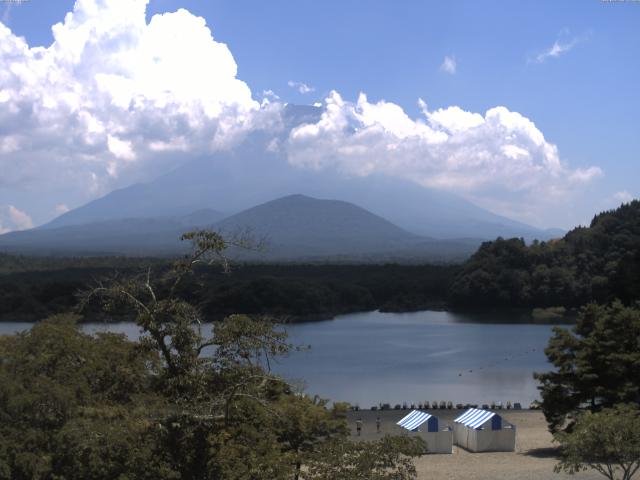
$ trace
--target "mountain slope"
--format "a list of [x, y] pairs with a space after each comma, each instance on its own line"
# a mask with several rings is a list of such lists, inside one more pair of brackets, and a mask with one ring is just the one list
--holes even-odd
[[[318, 198], [337, 199], [356, 204], [412, 233], [441, 239], [452, 238], [494, 239], [498, 236], [547, 239], [556, 236], [558, 232], [547, 232], [487, 211], [454, 194], [426, 188], [405, 180], [383, 176], [347, 177], [333, 171], [303, 169], [290, 164], [284, 152], [273, 149], [267, 139], [257, 133], [250, 136], [239, 146], [228, 152], [219, 152], [208, 157], [192, 160], [146, 184], [138, 184], [118, 190], [58, 217], [41, 229], [126, 218], [139, 218], [181, 216], [202, 208], [214, 208], [230, 215], [274, 199], [298, 193]], [[286, 125], [280, 141], [286, 143], [287, 128], [313, 118], [320, 112], [312, 106], [307, 109], [291, 108], [284, 120]]]
[[214, 227], [223, 232], [230, 233], [248, 228], [256, 237], [265, 237], [268, 242], [267, 256], [310, 256], [359, 254], [375, 252], [386, 253], [420, 242], [422, 238], [407, 232], [388, 221], [357, 206], [346, 202], [333, 200], [320, 200], [298, 194], [285, 197], [268, 202], [249, 209], [218, 222]]
[[427, 261], [459, 261], [468, 257], [479, 245], [479, 240], [467, 239], [441, 241], [412, 234], [385, 219], [351, 203], [334, 200], [320, 200], [299, 194], [295, 194], [264, 203], [229, 217], [215, 224], [214, 228], [226, 234], [248, 230], [257, 238], [266, 238], [266, 249], [261, 253], [235, 252], [240, 258], [264, 261], [316, 261], [321, 260], [371, 262], [395, 261], [403, 263]]
[[231, 254], [239, 259], [259, 261], [346, 261], [369, 262], [392, 261], [408, 262], [423, 261], [449, 261], [465, 259], [480, 243], [472, 240], [441, 241], [415, 235], [368, 211], [348, 202], [332, 200], [320, 200], [297, 194], [266, 202], [214, 223], [217, 213], [210, 211], [198, 211], [182, 217], [124, 219], [15, 232], [0, 236], [0, 250], [15, 253], [66, 255], [118, 255], [161, 256], [181, 254], [187, 246], [177, 240], [183, 232], [192, 228], [213, 228], [230, 237], [239, 232], [250, 231], [253, 237], [266, 240], [266, 249], [258, 253], [232, 249]]
[[0, 236], [0, 250], [7, 252], [46, 255], [130, 255], [142, 256], [153, 255], [173, 255], [185, 249], [178, 239], [183, 232], [195, 228], [211, 225], [223, 217], [221, 213], [206, 208], [181, 217], [145, 218], [129, 218], [50, 228], [38, 228], [24, 231], [12, 232]]

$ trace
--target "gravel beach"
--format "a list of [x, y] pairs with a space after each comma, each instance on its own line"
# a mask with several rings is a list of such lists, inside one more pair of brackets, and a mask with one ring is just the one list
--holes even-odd
[[[557, 462], [554, 445], [543, 415], [540, 411], [522, 410], [501, 410], [497, 412], [507, 421], [515, 425], [517, 429], [516, 452], [471, 453], [454, 445], [452, 454], [439, 454], [425, 455], [415, 460], [419, 480], [440, 479], [488, 480], [503, 479], [530, 480], [563, 479], [596, 479], [603, 478], [596, 472], [590, 471], [574, 475], [557, 474], [552, 470]], [[362, 410], [357, 412], [349, 412], [348, 418], [353, 437], [364, 440], [375, 440], [385, 434], [399, 434], [403, 431], [394, 424], [411, 410], [394, 410], [378, 411]], [[453, 419], [465, 410], [434, 410], [429, 412], [439, 417], [440, 425], [453, 424]], [[358, 418], [362, 418], [363, 424], [361, 436], [357, 437], [355, 423]], [[381, 417], [381, 434], [376, 433], [376, 416]]]

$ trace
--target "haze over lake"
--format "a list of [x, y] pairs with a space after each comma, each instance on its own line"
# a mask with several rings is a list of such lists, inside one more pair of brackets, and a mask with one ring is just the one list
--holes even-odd
[[[366, 408], [381, 402], [395, 403], [450, 400], [456, 403], [489, 403], [493, 401], [519, 401], [525, 406], [539, 397], [532, 375], [534, 371], [544, 371], [550, 368], [543, 351], [551, 334], [552, 326], [520, 323], [505, 323], [505, 316], [458, 314], [447, 312], [423, 311], [403, 314], [372, 312], [344, 315], [331, 320], [286, 326], [291, 342], [298, 345], [311, 345], [310, 349], [293, 353], [274, 364], [273, 369], [292, 381], [304, 380], [307, 392], [337, 401], [348, 401]], [[82, 327], [89, 332], [108, 330], [127, 334], [131, 338], [137, 338], [138, 328], [133, 323], [106, 324], [90, 323]], [[30, 328], [30, 323], [9, 322], [0, 324], [0, 333], [9, 333]]]

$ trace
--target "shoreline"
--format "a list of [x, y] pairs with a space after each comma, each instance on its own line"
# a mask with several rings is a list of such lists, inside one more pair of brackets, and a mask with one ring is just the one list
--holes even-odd
[[[516, 448], [514, 452], [491, 452], [473, 453], [454, 445], [452, 454], [426, 454], [414, 460], [419, 480], [430, 480], [434, 479], [455, 480], [463, 479], [484, 480], [509, 479], [518, 480], [593, 480], [602, 478], [597, 472], [589, 471], [572, 475], [554, 472], [554, 467], [557, 463], [557, 445], [548, 431], [546, 422], [540, 410], [503, 410], [495, 411], [516, 427]], [[347, 418], [352, 440], [377, 440], [385, 434], [400, 435], [405, 431], [394, 424], [411, 410], [398, 411], [394, 410], [373, 411], [369, 410], [348, 411]], [[454, 419], [465, 410], [425, 410], [439, 418], [441, 426], [452, 425]], [[355, 422], [361, 416], [363, 421], [361, 437], [357, 437]], [[381, 417], [381, 434], [376, 432], [376, 416]]]
[[[275, 324], [282, 325], [312, 323], [330, 321], [342, 316], [358, 314], [376, 313], [411, 314], [423, 312], [447, 312], [461, 317], [458, 322], [465, 323], [486, 324], [561, 325], [559, 326], [571, 325], [575, 324], [575, 314], [571, 312], [564, 316], [536, 316], [535, 311], [548, 309], [536, 308], [519, 308], [501, 307], [475, 308], [456, 308], [445, 303], [435, 303], [431, 305], [425, 305], [418, 308], [410, 307], [403, 309], [390, 309], [383, 306], [377, 309], [357, 310], [344, 310], [328, 313], [314, 313], [302, 315], [280, 314], [267, 314], [268, 317], [278, 320]], [[83, 318], [77, 323], [81, 324], [99, 323], [110, 324], [135, 323], [133, 318], [122, 317], [106, 319], [104, 314], [96, 314], [92, 312], [84, 315], [73, 312], [58, 312], [38, 316], [31, 314], [6, 314], [0, 315], [0, 323], [36, 323], [50, 316], [61, 314], [79, 315]], [[215, 314], [210, 316], [202, 323], [215, 323], [232, 314]], [[464, 321], [466, 315], [476, 317], [472, 320]], [[248, 313], [240, 315], [256, 316], [256, 314]]]

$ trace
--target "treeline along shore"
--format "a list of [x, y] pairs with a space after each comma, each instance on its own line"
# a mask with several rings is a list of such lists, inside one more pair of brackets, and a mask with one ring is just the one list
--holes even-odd
[[[231, 274], [222, 273], [218, 266], [201, 267], [179, 287], [179, 295], [199, 306], [207, 319], [216, 320], [232, 313], [275, 316], [290, 321], [304, 321], [330, 318], [336, 315], [360, 311], [380, 310], [398, 312], [447, 308], [448, 288], [460, 266], [414, 265], [233, 265]], [[145, 271], [150, 262], [153, 270], [169, 269], [168, 263], [146, 259], [137, 260], [113, 258], [108, 266], [103, 259], [76, 259], [52, 259], [49, 266], [41, 259], [35, 259], [39, 264], [37, 269], [30, 269], [30, 259], [22, 257], [19, 262], [21, 267], [9, 272], [6, 267], [0, 277], [0, 320], [34, 321], [52, 314], [69, 311], [77, 304], [77, 292], [115, 275], [129, 275]], [[96, 319], [100, 312], [88, 310], [85, 314], [85, 320]], [[18, 263], [16, 258], [6, 256], [1, 259], [5, 264], [9, 262]]]
[[[578, 227], [555, 241], [526, 243], [521, 239], [499, 239], [484, 243], [465, 263], [448, 265], [352, 264], [238, 264], [232, 266], [232, 274], [223, 273], [218, 266], [202, 266], [180, 285], [178, 296], [199, 306], [206, 318], [216, 320], [233, 313], [273, 316], [291, 321], [326, 319], [340, 314], [373, 310], [405, 312], [429, 309], [473, 310], [522, 309], [550, 308], [554, 312], [576, 308], [591, 302], [608, 303], [617, 298], [628, 304], [640, 297], [640, 201], [635, 201], [595, 216], [589, 227]], [[116, 275], [131, 275], [151, 269], [161, 271], [171, 268], [168, 259], [118, 257], [80, 257], [76, 258], [26, 257], [0, 254], [0, 320], [36, 321], [52, 314], [69, 311], [76, 305], [78, 292]], [[85, 320], [95, 319], [100, 313], [90, 309], [85, 312]], [[557, 321], [555, 313], [548, 318]]]

